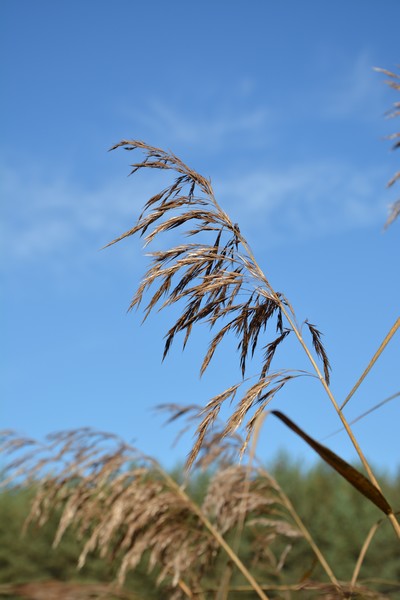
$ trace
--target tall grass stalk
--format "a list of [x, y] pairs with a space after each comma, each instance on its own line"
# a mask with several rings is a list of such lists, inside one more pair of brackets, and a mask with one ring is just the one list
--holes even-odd
[[[303, 337], [299, 328], [295, 322], [294, 315], [287, 308], [280, 298], [274, 291], [267, 280], [257, 262], [246, 240], [239, 234], [240, 239], [243, 246], [246, 250], [257, 270], [259, 277], [268, 287], [272, 295], [282, 311], [307, 356], [323, 387], [335, 409], [364, 467], [368, 474], [370, 479], [377, 488], [382, 491], [369, 463], [361, 449], [357, 440], [349, 424], [342, 411], [344, 407], [358, 388], [400, 326], [400, 316], [396, 321], [371, 360], [368, 366], [340, 407], [329, 387], [326, 376], [323, 376]], [[400, 525], [392, 511], [388, 517], [397, 536], [400, 540]]]
[[[183, 244], [170, 249], [151, 253], [153, 261], [131, 302], [130, 309], [140, 304], [146, 291], [154, 285], [158, 285], [145, 310], [145, 320], [161, 301], [161, 309], [183, 300], [187, 302], [185, 310], [168, 332], [164, 352], [166, 356], [175, 337], [180, 332], [185, 332], [184, 348], [192, 332], [193, 325], [204, 320], [213, 328], [222, 322], [221, 328], [212, 339], [201, 368], [201, 374], [207, 369], [217, 347], [228, 332], [239, 336], [240, 362], [243, 379], [245, 375], [248, 355], [255, 352], [261, 331], [276, 313], [276, 326], [279, 336], [267, 345], [263, 365], [257, 383], [250, 386], [227, 423], [225, 434], [238, 429], [251, 408], [258, 404], [256, 415], [263, 410], [287, 382], [299, 376], [299, 373], [279, 371], [269, 373], [276, 350], [292, 332], [297, 338], [341, 421], [373, 485], [381, 492], [379, 484], [347, 420], [329, 387], [330, 364], [321, 340], [321, 334], [314, 325], [305, 320], [311, 335], [315, 352], [322, 362], [324, 375], [305, 341], [297, 322], [293, 307], [283, 294], [275, 290], [259, 265], [247, 241], [242, 234], [238, 225], [233, 223], [216, 199], [210, 182], [185, 164], [176, 156], [137, 140], [123, 140], [111, 149], [122, 148], [129, 151], [138, 149], [144, 151], [145, 159], [132, 165], [132, 173], [148, 168], [174, 171], [178, 176], [175, 182], [147, 202], [135, 226], [111, 242], [109, 246], [136, 233], [144, 234], [146, 246], [165, 231], [194, 223], [196, 227], [185, 232], [192, 237], [211, 232], [216, 233], [215, 243]], [[224, 392], [211, 399], [202, 412], [204, 417], [197, 430], [198, 435], [187, 464], [192, 465], [200, 449], [207, 429], [211, 427], [225, 399], [234, 399], [241, 384], [235, 384]], [[385, 498], [385, 510], [396, 534], [400, 539], [400, 526]], [[251, 418], [247, 425], [249, 434], [242, 452], [250, 439], [255, 420]], [[397, 328], [397, 323], [376, 355], [375, 361]], [[234, 304], [240, 292], [246, 294], [249, 300]]]
[[268, 596], [264, 592], [256, 580], [239, 558], [237, 554], [229, 545], [199, 507], [191, 500], [182, 487], [177, 484], [168, 474], [166, 471], [162, 470], [162, 475], [170, 487], [190, 506], [190, 510], [195, 513], [203, 524], [210, 532], [229, 557], [243, 575], [248, 581], [254, 590], [262, 600], [268, 600]]

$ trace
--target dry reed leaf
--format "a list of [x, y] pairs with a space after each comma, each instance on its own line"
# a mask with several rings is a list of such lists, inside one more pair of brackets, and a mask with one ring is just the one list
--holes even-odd
[[334, 469], [354, 487], [374, 504], [383, 512], [387, 515], [393, 514], [393, 510], [378, 488], [374, 485], [361, 473], [329, 449], [315, 440], [307, 434], [291, 420], [285, 415], [279, 411], [274, 410], [270, 412], [273, 414], [292, 430], [309, 444], [319, 455], [322, 459]]

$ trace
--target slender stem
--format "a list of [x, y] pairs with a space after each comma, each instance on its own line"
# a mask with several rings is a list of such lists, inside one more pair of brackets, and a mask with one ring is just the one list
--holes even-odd
[[[353, 420], [349, 422], [349, 425], [352, 425], [359, 421], [376, 410], [392, 400], [400, 396], [400, 391], [399, 391], [380, 402], [361, 414]], [[343, 431], [343, 428], [341, 428], [324, 437], [323, 440], [327, 439]]]
[[350, 591], [352, 592], [356, 584], [357, 579], [363, 562], [367, 551], [371, 542], [373, 537], [382, 521], [382, 519], [372, 526], [364, 542], [362, 547], [356, 564], [354, 570], [350, 584]]
[[[269, 293], [281, 309], [313, 367], [318, 377], [337, 413], [372, 483], [381, 491], [380, 486], [351, 429], [318, 366], [305, 342], [295, 321], [293, 310], [289, 312], [279, 296], [272, 287], [265, 275], [259, 266], [253, 253], [247, 241], [241, 233], [238, 227], [232, 224], [228, 215], [220, 206], [216, 200], [210, 184], [209, 189], [210, 197], [218, 211], [222, 213], [239, 240], [253, 264], [258, 277], [265, 285]], [[388, 517], [397, 536], [400, 540], [400, 525], [393, 513], [389, 513]], [[400, 317], [389, 334], [389, 340], [400, 325]]]
[[193, 594], [190, 589], [185, 582], [181, 579], [178, 582], [178, 586], [180, 587], [187, 597], [191, 599], [193, 598]]
[[391, 524], [397, 535], [400, 540], [400, 525], [396, 517], [393, 513], [390, 513], [388, 516], [389, 521], [390, 519]]
[[347, 396], [340, 408], [341, 411], [354, 394], [373, 366], [389, 342], [400, 326], [400, 317], [399, 317], [388, 333], [376, 352], [369, 363], [364, 371], [350, 392]]
[[159, 470], [163, 477], [181, 498], [189, 505], [191, 509], [199, 518], [203, 524], [210, 532], [232, 561], [238, 568], [250, 584], [254, 590], [262, 600], [269, 600], [269, 598], [264, 592], [256, 580], [247, 569], [243, 563], [218, 531], [204, 514], [200, 507], [192, 501], [183, 489], [159, 466]]
[[[243, 495], [237, 528], [235, 533], [235, 537], [232, 546], [233, 551], [238, 555], [241, 537], [243, 532], [246, 515], [246, 505], [247, 497], [250, 487], [250, 475], [255, 457], [256, 449], [261, 428], [266, 416], [266, 413], [261, 413], [256, 420], [249, 455], [249, 460], [246, 467], [246, 474], [243, 486]], [[233, 570], [229, 563], [225, 569], [222, 577], [219, 592], [218, 590], [217, 600], [227, 600], [229, 591], [229, 585], [232, 575]]]
[[[282, 301], [272, 287], [259, 266], [252, 251], [244, 237], [239, 233], [238, 235], [244, 248], [252, 262], [260, 278], [265, 284], [269, 292], [277, 303], [282, 311], [306, 354], [337, 413], [365, 469], [374, 485], [381, 491], [380, 486], [350, 427], [319, 368], [303, 338], [299, 329], [295, 322], [294, 315], [291, 315]], [[398, 538], [400, 539], [400, 525], [393, 513], [389, 513], [388, 517], [395, 531]], [[400, 325], [400, 317], [389, 334], [388, 342]], [[382, 346], [381, 353], [386, 344], [384, 340]]]
[[[382, 491], [380, 486], [351, 429], [351, 428], [336, 401], [325, 379], [322, 375], [315, 361], [296, 326], [284, 306], [281, 307], [284, 313], [295, 333], [299, 341], [306, 353], [315, 370], [318, 377], [333, 405], [363, 465], [372, 483], [376, 486], [379, 491]], [[397, 536], [400, 540], [400, 525], [393, 513], [389, 513], [388, 517]]]
[[377, 485], [377, 483], [372, 471], [357, 442], [346, 419], [342, 413], [330, 389], [317, 364], [302, 336], [294, 320], [280, 298], [272, 288], [257, 263], [253, 253], [244, 238], [242, 238], [242, 242], [248, 254], [256, 268], [259, 275], [266, 284], [275, 301], [278, 303], [287, 320], [294, 332], [299, 342], [303, 348], [316, 373], [318, 378], [323, 386], [341, 420], [360, 458], [372, 481]]
[[282, 502], [286, 507], [291, 515], [297, 526], [311, 547], [315, 555], [331, 581], [340, 591], [340, 585], [328, 563], [306, 527], [289, 499], [282, 491], [279, 485], [276, 485]]

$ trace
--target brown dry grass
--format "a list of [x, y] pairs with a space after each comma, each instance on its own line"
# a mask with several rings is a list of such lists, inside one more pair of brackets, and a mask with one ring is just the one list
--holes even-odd
[[[275, 597], [290, 598], [292, 593], [308, 590], [324, 598], [384, 598], [379, 594], [357, 583], [360, 568], [377, 526], [373, 524], [356, 562], [351, 582], [340, 582], [284, 492], [255, 459], [255, 446], [268, 405], [284, 386], [302, 376], [316, 378], [329, 398], [365, 469], [365, 476], [311, 437], [279, 410], [271, 412], [309, 445], [344, 478], [386, 515], [400, 538], [400, 526], [342, 411], [400, 326], [399, 318], [341, 406], [330, 390], [330, 364], [319, 329], [307, 320], [300, 326], [293, 307], [283, 293], [276, 291], [256, 260], [248, 242], [217, 201], [210, 182], [171, 153], [137, 140], [124, 140], [112, 147], [143, 152], [144, 158], [133, 164], [131, 174], [146, 168], [167, 171], [176, 176], [169, 186], [149, 199], [134, 226], [111, 242], [109, 246], [135, 234], [143, 236], [147, 246], [170, 230], [179, 230], [186, 240], [171, 248], [150, 252], [151, 263], [133, 297], [130, 310], [145, 302], [144, 321], [155, 309], [162, 310], [176, 304], [182, 308], [180, 315], [166, 333], [164, 359], [178, 336], [182, 336], [184, 348], [197, 324], [207, 323], [212, 333], [199, 373], [204, 374], [223, 339], [236, 337], [242, 379], [209, 400], [204, 407], [167, 405], [171, 420], [185, 417], [189, 427], [196, 427], [196, 438], [186, 467], [216, 468], [201, 506], [191, 499], [185, 484], [180, 485], [154, 460], [114, 436], [86, 429], [50, 435], [45, 446], [4, 431], [3, 451], [17, 457], [8, 464], [5, 483], [34, 485], [38, 490], [26, 525], [33, 521], [43, 524], [56, 509], [63, 508], [55, 540], [55, 546], [71, 526], [83, 543], [78, 565], [82, 568], [89, 553], [96, 551], [118, 564], [118, 585], [122, 585], [127, 573], [143, 561], [158, 572], [158, 582], [169, 581], [171, 598], [226, 599], [233, 590], [232, 573], [237, 569], [246, 583], [240, 587], [265, 600], [271, 590]], [[281, 583], [281, 573], [292, 546], [299, 537], [308, 542], [325, 574], [326, 581], [311, 581], [308, 575], [301, 582]], [[289, 337], [296, 338], [310, 363], [310, 371], [287, 370], [274, 366]], [[245, 565], [238, 554], [243, 537], [252, 547], [253, 564]], [[257, 376], [248, 376], [248, 365], [257, 353], [260, 366]], [[233, 406], [225, 422], [218, 421], [222, 405]], [[398, 76], [387, 71], [390, 86], [399, 91]], [[222, 565], [222, 581], [211, 581], [216, 565]], [[394, 205], [388, 224], [400, 214], [400, 200]], [[236, 460], [250, 450], [250, 460], [243, 467]], [[270, 580], [258, 577], [260, 566]], [[397, 102], [390, 116], [400, 114]], [[310, 337], [310, 347], [303, 336], [303, 329]], [[398, 172], [389, 183], [390, 186], [400, 177]], [[243, 440], [239, 428], [246, 432]]]
[[[38, 488], [26, 526], [33, 522], [43, 525], [55, 510], [62, 507], [62, 512], [54, 542], [55, 547], [70, 526], [84, 545], [79, 560], [79, 567], [83, 566], [89, 553], [97, 550], [102, 557], [109, 556], [119, 564], [117, 584], [122, 585], [128, 570], [133, 569], [145, 558], [150, 569], [159, 568], [158, 582], [166, 578], [185, 595], [184, 589], [201, 589], [203, 580], [224, 551], [219, 539], [229, 536], [237, 527], [242, 518], [254, 545], [254, 556], [260, 556], [260, 547], [271, 571], [283, 565], [283, 558], [275, 555], [274, 544], [279, 539], [291, 540], [302, 536], [282, 501], [283, 493], [274, 481], [256, 469], [251, 473], [250, 484], [244, 489], [242, 484], [246, 468], [235, 464], [228, 464], [227, 456], [210, 481], [203, 505], [194, 504], [183, 485], [178, 485], [154, 459], [141, 455], [136, 449], [114, 437], [86, 429], [49, 436], [47, 445], [38, 444], [10, 435], [3, 442], [4, 451], [14, 451], [16, 446], [24, 453], [8, 466], [7, 473], [10, 478], [23, 478], [23, 485], [31, 484]], [[42, 473], [39, 478], [37, 467], [39, 463]]]
[[118, 588], [114, 585], [72, 583], [57, 581], [46, 581], [4, 585], [0, 585], [0, 596], [7, 599], [14, 598], [32, 600], [132, 600], [140, 600], [140, 596], [132, 593], [128, 593]]
[[[258, 462], [254, 453], [250, 464], [240, 466], [236, 462], [237, 452], [243, 443], [238, 434], [224, 437], [219, 445], [214, 440], [223, 433], [224, 423], [217, 422], [214, 431], [207, 432], [197, 463], [197, 468], [208, 468], [212, 455], [214, 470], [201, 505], [191, 499], [188, 488], [189, 480], [180, 485], [153, 459], [144, 455], [115, 436], [86, 429], [49, 435], [45, 445], [19, 438], [10, 432], [4, 437], [3, 450], [12, 454], [18, 449], [18, 457], [9, 463], [5, 476], [16, 485], [31, 485], [38, 489], [25, 527], [33, 523], [44, 525], [54, 512], [62, 510], [53, 546], [58, 544], [70, 527], [83, 545], [78, 567], [83, 567], [89, 554], [95, 552], [108, 559], [118, 566], [118, 579], [114, 588], [59, 585], [59, 598], [107, 597], [107, 589], [116, 597], [124, 598], [123, 584], [127, 573], [145, 560], [150, 570], [156, 569], [159, 582], [167, 581], [168, 598], [178, 600], [186, 598], [228, 598], [231, 592], [252, 590], [260, 598], [278, 597], [290, 598], [297, 593], [326, 598], [385, 598], [385, 596], [357, 583], [358, 573], [374, 531], [368, 537], [355, 567], [353, 580], [348, 583], [338, 581], [281, 487]], [[286, 561], [297, 541], [303, 539], [309, 543], [328, 578], [328, 583], [311, 579], [311, 573], [300, 582], [284, 583], [282, 576]], [[47, 598], [45, 593], [54, 591], [54, 585], [37, 584], [20, 590], [29, 598]], [[250, 545], [251, 563], [244, 567], [237, 550], [233, 550], [235, 537], [239, 546], [241, 537]], [[192, 423], [198, 413], [198, 406], [184, 411], [176, 406], [169, 406], [172, 420], [180, 413]], [[241, 572], [248, 585], [230, 584], [232, 569], [231, 563]], [[215, 575], [221, 572], [225, 563], [228, 575], [224, 584], [215, 585]]]

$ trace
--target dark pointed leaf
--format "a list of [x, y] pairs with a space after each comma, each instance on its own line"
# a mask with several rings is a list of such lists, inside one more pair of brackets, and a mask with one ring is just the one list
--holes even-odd
[[382, 511], [387, 515], [393, 513], [393, 510], [379, 489], [368, 480], [364, 475], [341, 458], [329, 449], [315, 440], [307, 434], [285, 415], [279, 411], [270, 411], [312, 447], [318, 453], [321, 458], [333, 468], [362, 494], [378, 507]]

